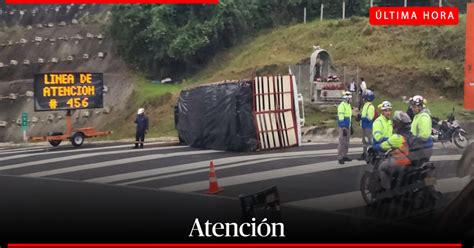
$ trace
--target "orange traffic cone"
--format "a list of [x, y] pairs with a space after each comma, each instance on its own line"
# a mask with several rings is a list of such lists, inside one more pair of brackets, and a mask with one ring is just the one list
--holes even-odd
[[219, 188], [216, 175], [215, 173], [213, 161], [210, 161], [210, 165], [209, 182], [209, 189], [207, 193], [210, 194], [216, 194], [224, 190], [222, 189], [224, 188]]

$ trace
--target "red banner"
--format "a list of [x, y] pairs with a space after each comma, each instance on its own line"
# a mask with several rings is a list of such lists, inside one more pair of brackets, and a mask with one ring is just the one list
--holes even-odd
[[369, 21], [371, 25], [457, 25], [459, 21], [459, 13], [457, 7], [371, 7], [369, 11]]
[[6, 4], [218, 4], [220, 0], [5, 0]]
[[309, 248], [313, 247], [318, 248], [360, 248], [364, 247], [375, 248], [383, 248], [387, 247], [394, 248], [433, 248], [461, 248], [462, 244], [270, 244], [265, 244], [9, 244], [8, 248], [113, 248], [173, 248], [218, 247], [247, 248], [277, 247], [279, 248], [302, 247]]

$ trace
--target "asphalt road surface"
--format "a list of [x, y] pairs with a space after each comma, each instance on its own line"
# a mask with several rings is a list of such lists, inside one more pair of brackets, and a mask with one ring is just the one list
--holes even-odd
[[[282, 204], [288, 206], [330, 211], [355, 215], [378, 215], [365, 206], [359, 190], [361, 176], [368, 168], [364, 161], [354, 160], [343, 165], [339, 165], [336, 160], [337, 144], [305, 144], [300, 147], [260, 152], [243, 153], [196, 149], [185, 146], [171, 146], [158, 142], [146, 144], [145, 149], [131, 149], [131, 144], [112, 144], [102, 145], [86, 144], [79, 148], [74, 148], [69, 145], [57, 147], [0, 148], [0, 175], [40, 178], [66, 182], [77, 181], [88, 183], [109, 184], [127, 187], [155, 189], [176, 192], [191, 192], [205, 194], [209, 186], [209, 162], [214, 161], [219, 186], [225, 189], [215, 197], [238, 199], [238, 195], [254, 193], [272, 186], [277, 186]], [[439, 206], [445, 204], [470, 181], [466, 178], [456, 178], [457, 161], [461, 158], [462, 151], [450, 146], [446, 147], [436, 146], [432, 160], [435, 161], [437, 182], [436, 189], [443, 193], [443, 199], [439, 202]], [[349, 152], [352, 158], [357, 158], [362, 150], [361, 145], [351, 145]]]

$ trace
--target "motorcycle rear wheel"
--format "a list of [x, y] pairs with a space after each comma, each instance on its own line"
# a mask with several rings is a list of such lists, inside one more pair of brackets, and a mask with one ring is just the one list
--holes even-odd
[[463, 133], [458, 130], [457, 130], [452, 134], [452, 138], [453, 142], [458, 148], [463, 149], [469, 144], [469, 140], [464, 133]]

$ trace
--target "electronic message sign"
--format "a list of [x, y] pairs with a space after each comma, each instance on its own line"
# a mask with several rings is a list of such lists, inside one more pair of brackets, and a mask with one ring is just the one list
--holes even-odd
[[82, 109], [101, 108], [103, 107], [103, 73], [87, 73], [81, 72], [67, 73], [61, 72], [59, 73], [49, 73], [35, 74], [34, 81], [35, 111], [45, 111], [68, 110]]

